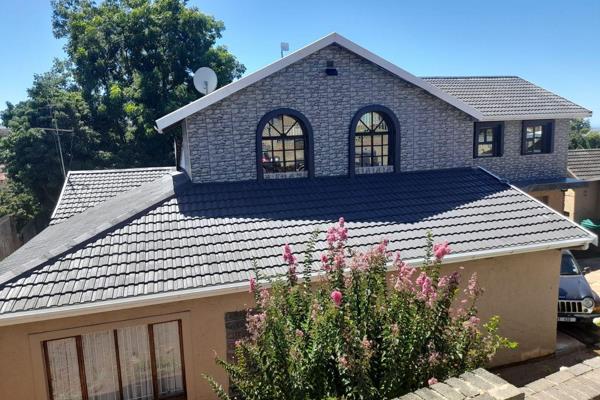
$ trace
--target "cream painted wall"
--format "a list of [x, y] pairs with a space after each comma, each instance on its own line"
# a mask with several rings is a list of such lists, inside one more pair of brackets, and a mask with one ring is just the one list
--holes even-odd
[[593, 182], [589, 182], [589, 186], [575, 189], [569, 189], [565, 195], [565, 211], [568, 211], [570, 218], [579, 223], [583, 219], [589, 218], [596, 222], [600, 219], [600, 182], [597, 181]]
[[[41, 347], [41, 341], [74, 334], [138, 323], [146, 323], [175, 318], [181, 318], [183, 322], [183, 340], [188, 399], [215, 399], [201, 374], [205, 373], [216, 377], [219, 382], [227, 383], [226, 374], [213, 363], [215, 354], [225, 357], [226, 351], [224, 316], [225, 312], [245, 309], [252, 301], [248, 292], [160, 305], [10, 326], [0, 328], [0, 399], [47, 399], [47, 392]], [[560, 259], [560, 251], [549, 251], [487, 259], [443, 266], [444, 272], [450, 272], [464, 265], [463, 282], [475, 271], [479, 274], [481, 284], [486, 290], [480, 302], [480, 316], [485, 319], [492, 315], [501, 315], [501, 330], [503, 334], [519, 342], [519, 350], [500, 352], [493, 361], [493, 365], [515, 362], [554, 353], [556, 336], [556, 308]]]
[[[565, 209], [565, 198], [564, 193], [560, 190], [549, 190], [545, 191], [536, 191], [528, 192], [528, 194], [545, 203], [550, 207], [555, 210], [562, 214]], [[547, 202], [543, 201], [547, 198]]]

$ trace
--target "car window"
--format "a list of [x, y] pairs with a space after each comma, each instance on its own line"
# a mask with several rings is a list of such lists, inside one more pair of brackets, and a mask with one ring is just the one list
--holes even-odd
[[578, 267], [572, 255], [568, 254], [563, 254], [562, 256], [561, 269], [561, 275], [576, 275], [580, 274], [579, 268]]

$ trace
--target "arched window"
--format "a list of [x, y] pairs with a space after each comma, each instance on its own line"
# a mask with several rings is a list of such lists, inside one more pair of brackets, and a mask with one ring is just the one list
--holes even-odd
[[257, 135], [260, 144], [259, 177], [280, 176], [284, 177], [289, 176], [299, 177], [308, 176], [310, 171], [310, 144], [309, 137], [310, 125], [303, 115], [293, 110], [281, 109], [265, 115], [259, 124]]
[[396, 123], [392, 113], [383, 106], [370, 106], [362, 109], [355, 115], [351, 125], [351, 162], [350, 168], [352, 172], [363, 172], [371, 170], [379, 172], [393, 171], [395, 160], [395, 135]]

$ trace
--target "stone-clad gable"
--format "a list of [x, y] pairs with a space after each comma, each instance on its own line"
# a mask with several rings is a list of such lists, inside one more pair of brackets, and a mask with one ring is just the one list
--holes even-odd
[[[482, 165], [505, 178], [516, 179], [566, 176], [567, 121], [556, 121], [555, 153], [525, 157], [520, 155], [521, 125], [519, 121], [506, 122], [504, 156], [498, 159], [474, 160], [472, 154], [473, 118], [438, 98], [384, 70], [367, 60], [337, 45], [330, 45], [199, 112], [186, 119], [186, 129], [189, 142], [191, 173], [194, 182], [236, 181], [256, 179], [256, 129], [260, 119], [268, 112], [278, 108], [291, 108], [303, 113], [310, 122], [314, 133], [314, 156], [315, 176], [334, 176], [348, 174], [348, 140], [350, 123], [356, 111], [365, 106], [375, 104], [383, 105], [394, 111], [399, 122], [401, 171], [436, 169]], [[328, 77], [324, 72], [327, 61], [333, 61], [340, 74]]]

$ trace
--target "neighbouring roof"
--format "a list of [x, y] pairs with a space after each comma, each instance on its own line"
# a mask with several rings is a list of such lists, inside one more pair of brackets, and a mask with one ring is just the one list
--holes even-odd
[[582, 118], [591, 116], [592, 112], [564, 98], [533, 84], [526, 80], [516, 76], [490, 76], [486, 77], [423, 77], [422, 79], [483, 113], [487, 120], [494, 118], [505, 120], [524, 119], [567, 118]]
[[98, 204], [121, 193], [135, 188], [169, 174], [174, 171], [176, 167], [157, 167], [155, 168], [144, 168], [109, 170], [96, 170], [70, 171], [67, 176], [60, 196], [51, 218], [50, 225], [62, 222], [70, 217]]
[[480, 121], [532, 119], [555, 118], [581, 118], [591, 116], [591, 111], [584, 108], [518, 77], [435, 77], [421, 78], [414, 75], [364, 48], [336, 33], [332, 33], [286, 56], [259, 70], [220, 88], [156, 120], [156, 127], [160, 131], [183, 120], [187, 117], [239, 91], [332, 44], [336, 44], [362, 57], [404, 80], [417, 86]]
[[[347, 177], [327, 177], [308, 180], [276, 180], [202, 184], [192, 184], [179, 172], [126, 192], [44, 231], [0, 263], [0, 324], [15, 323], [39, 314], [56, 315], [63, 310], [88, 310], [139, 302], [162, 301], [245, 290], [254, 262], [264, 277], [285, 273], [280, 249], [287, 241], [298, 254], [302, 254], [314, 229], [322, 232], [341, 216], [345, 216], [350, 232], [349, 246], [363, 250], [387, 237], [390, 249], [400, 251], [405, 260], [415, 262], [423, 257], [426, 231], [431, 230], [436, 241], [448, 240], [453, 250], [447, 261], [456, 261], [532, 251], [585, 245], [596, 240], [595, 236], [523, 192], [480, 169], [458, 169]], [[316, 250], [324, 249], [320, 241]]]
[[600, 180], [600, 149], [580, 149], [576, 150], [568, 150], [568, 169], [573, 176], [579, 179], [591, 181]]

